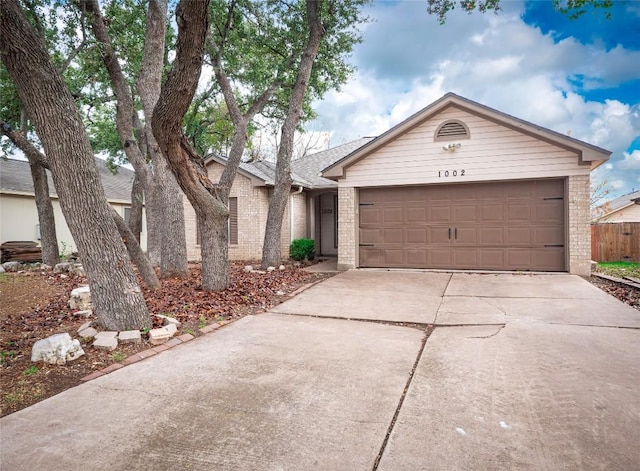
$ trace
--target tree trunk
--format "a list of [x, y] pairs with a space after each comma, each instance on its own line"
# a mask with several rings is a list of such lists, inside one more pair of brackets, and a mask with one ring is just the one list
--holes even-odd
[[147, 13], [145, 41], [142, 64], [137, 84], [138, 95], [140, 96], [145, 116], [144, 132], [146, 137], [148, 151], [154, 166], [155, 183], [163, 201], [161, 216], [161, 232], [160, 241], [161, 245], [160, 262], [161, 276], [165, 278], [170, 277], [188, 277], [188, 271], [183, 196], [155, 139], [151, 126], [152, 113], [160, 95], [164, 60], [167, 7], [167, 0], [149, 0]]
[[151, 264], [128, 226], [112, 206], [112, 214], [118, 230], [127, 249], [128, 254], [138, 269], [140, 275], [144, 283], [148, 288], [155, 289], [159, 287], [160, 283]]
[[[179, 31], [176, 46], [176, 57], [153, 113], [152, 126], [154, 135], [180, 186], [194, 208], [200, 225], [202, 260], [203, 289], [212, 291], [225, 289], [228, 284], [228, 258], [226, 245], [220, 241], [226, 238], [226, 222], [229, 212], [226, 204], [217, 197], [217, 188], [208, 178], [202, 157], [196, 154], [183, 134], [181, 126], [182, 120], [194, 96], [202, 66], [205, 39], [208, 27], [208, 1], [181, 1], [176, 10], [176, 20]], [[225, 246], [221, 254], [215, 247]]]
[[5, 66], [36, 129], [50, 164], [63, 213], [78, 249], [88, 278], [96, 314], [103, 327], [112, 330], [140, 329], [151, 325], [146, 305], [125, 248], [112, 217], [111, 209], [106, 200], [84, 125], [68, 88], [51, 62], [43, 42], [24, 15], [16, 0], [0, 0], [0, 52]]
[[301, 117], [303, 100], [312, 70], [324, 33], [318, 9], [318, 0], [306, 0], [307, 20], [309, 27], [309, 35], [307, 44], [298, 67], [298, 73], [281, 133], [281, 140], [277, 155], [275, 189], [270, 199], [263, 249], [262, 267], [275, 266], [281, 263], [281, 231], [284, 214], [292, 183], [291, 174], [291, 158], [293, 151], [295, 131]]
[[131, 197], [131, 207], [129, 217], [128, 226], [136, 241], [140, 244], [140, 240], [142, 229], [144, 194], [143, 185], [137, 174], [132, 184]]
[[46, 171], [44, 167], [38, 163], [33, 163], [29, 161], [34, 186], [36, 207], [38, 214], [43, 262], [50, 266], [55, 266], [59, 260], [59, 250], [56, 232], [54, 212], [50, 194]]

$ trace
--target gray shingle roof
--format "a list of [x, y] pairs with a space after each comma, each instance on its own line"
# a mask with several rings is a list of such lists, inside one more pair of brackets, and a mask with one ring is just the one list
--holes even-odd
[[[261, 180], [268, 186], [273, 186], [275, 182], [275, 163], [268, 161], [254, 161], [250, 162], [241, 162], [239, 166], [240, 170]], [[306, 187], [310, 187], [311, 183], [305, 178], [294, 172], [292, 172], [293, 184]], [[227, 160], [227, 157], [211, 154], [205, 158], [205, 162], [215, 160], [225, 164]]]
[[640, 198], [640, 190], [638, 190], [622, 196], [612, 200], [607, 203], [603, 204], [601, 207], [606, 209], [606, 214], [609, 214], [633, 203], [636, 199]]
[[[27, 161], [11, 159], [0, 159], [0, 190], [7, 191], [12, 191], [33, 194], [34, 192], [33, 184], [29, 165]], [[134, 176], [135, 175], [133, 171], [123, 167], [118, 167], [118, 172], [114, 175], [106, 166], [104, 160], [96, 158], [96, 165], [101, 178], [107, 199], [112, 200], [131, 201], [131, 188]], [[50, 193], [53, 196], [58, 196], [51, 177], [51, 173], [47, 171]]]
[[311, 188], [338, 187], [336, 182], [322, 177], [321, 172], [328, 167], [374, 139], [374, 137], [364, 137], [323, 151], [305, 156], [292, 161], [292, 170], [303, 177], [311, 183]]

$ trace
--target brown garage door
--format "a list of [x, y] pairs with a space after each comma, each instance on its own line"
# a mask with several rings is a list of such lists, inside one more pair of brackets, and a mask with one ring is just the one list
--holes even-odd
[[564, 230], [564, 180], [544, 180], [483, 183], [392, 188], [374, 188], [360, 189], [359, 196], [360, 231], [359, 266], [364, 267], [428, 268], [565, 271]]

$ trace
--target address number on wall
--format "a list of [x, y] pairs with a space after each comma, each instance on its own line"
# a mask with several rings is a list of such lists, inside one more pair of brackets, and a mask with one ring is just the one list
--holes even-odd
[[454, 169], [452, 170], [439, 170], [438, 173], [438, 177], [442, 178], [457, 177], [465, 176], [465, 170], [463, 169]]

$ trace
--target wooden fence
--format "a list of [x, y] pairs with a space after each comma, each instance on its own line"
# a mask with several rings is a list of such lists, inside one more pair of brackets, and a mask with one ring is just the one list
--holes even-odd
[[599, 262], [624, 261], [635, 262], [640, 262], [640, 222], [636, 223], [621, 223], [595, 224], [591, 226], [591, 248], [592, 260]]

